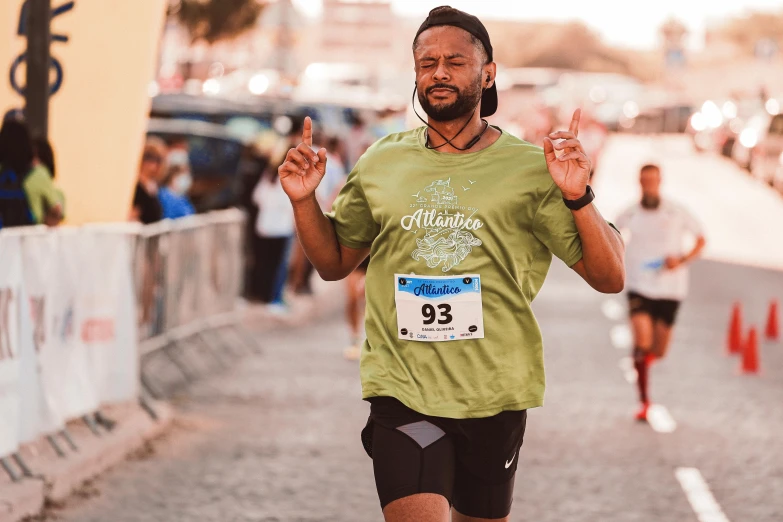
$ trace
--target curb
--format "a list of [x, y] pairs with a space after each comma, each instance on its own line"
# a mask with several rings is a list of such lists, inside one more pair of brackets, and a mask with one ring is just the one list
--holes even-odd
[[36, 476], [16, 483], [0, 483], [0, 522], [18, 522], [25, 517], [40, 513], [47, 501], [57, 502], [67, 499], [73, 491], [84, 483], [126, 459], [130, 453], [142, 447], [146, 442], [159, 436], [169, 427], [173, 418], [173, 410], [168, 403], [157, 402], [152, 405], [160, 418], [154, 422], [137, 404], [129, 403], [106, 407], [102, 411], [106, 416], [115, 420], [117, 424], [113, 430], [97, 437], [78, 421], [69, 423], [68, 428], [75, 443], [79, 448], [78, 452], [69, 451], [68, 458], [59, 458], [44, 440], [25, 445], [21, 453]]

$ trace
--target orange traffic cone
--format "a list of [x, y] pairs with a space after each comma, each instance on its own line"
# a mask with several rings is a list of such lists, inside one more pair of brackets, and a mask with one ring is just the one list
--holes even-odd
[[765, 331], [765, 335], [768, 340], [779, 340], [778, 308], [778, 304], [776, 300], [773, 300], [770, 304], [768, 317]]
[[732, 313], [730, 323], [728, 334], [727, 345], [729, 355], [738, 354], [742, 352], [742, 320], [741, 305], [737, 302], [735, 302]]
[[758, 346], [756, 329], [755, 327], [751, 327], [746, 341], [743, 348], [741, 370], [742, 373], [758, 373], [759, 369]]

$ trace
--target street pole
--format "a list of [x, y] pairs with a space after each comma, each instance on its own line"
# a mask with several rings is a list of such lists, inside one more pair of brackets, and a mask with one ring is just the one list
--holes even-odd
[[48, 134], [49, 80], [50, 58], [50, 34], [51, 0], [28, 0], [27, 38], [25, 104], [25, 116], [32, 136], [36, 138], [46, 138]]

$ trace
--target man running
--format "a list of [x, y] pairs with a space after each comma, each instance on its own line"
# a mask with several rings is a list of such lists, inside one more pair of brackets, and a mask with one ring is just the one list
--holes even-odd
[[[617, 227], [630, 233], [626, 257], [629, 309], [634, 341], [633, 358], [638, 377], [637, 382], [641, 405], [636, 417], [640, 421], [646, 421], [650, 403], [648, 395], [649, 366], [654, 359], [664, 357], [667, 352], [673, 326], [680, 303], [686, 296], [688, 288], [688, 273], [686, 265], [700, 254], [706, 243], [701, 225], [691, 213], [680, 205], [662, 198], [660, 194], [661, 175], [660, 168], [649, 163], [641, 168], [640, 179], [642, 195], [641, 201], [625, 210], [616, 220]], [[689, 236], [695, 239], [695, 244], [688, 252], [684, 251], [683, 243]]]
[[415, 93], [428, 116], [427, 126], [381, 138], [361, 157], [327, 217], [321, 212], [313, 193], [324, 173], [326, 150], [311, 150], [312, 123], [306, 119], [302, 145], [290, 150], [279, 175], [294, 208], [298, 233], [307, 254], [322, 277], [333, 281], [349, 275], [368, 254], [366, 332], [360, 363], [363, 398], [371, 402], [371, 413], [361, 439], [372, 460], [380, 502], [386, 520], [427, 522], [508, 520], [528, 408], [542, 406], [544, 390], [542, 337], [530, 305], [543, 283], [554, 253], [598, 291], [618, 293], [624, 287], [623, 242], [591, 203], [593, 194], [587, 183], [591, 165], [577, 138], [580, 111], [576, 111], [569, 130], [552, 133], [545, 141], [544, 150], [516, 138], [481, 119], [497, 111], [496, 70], [488, 32], [477, 18], [447, 6], [432, 10], [413, 40], [416, 81]]

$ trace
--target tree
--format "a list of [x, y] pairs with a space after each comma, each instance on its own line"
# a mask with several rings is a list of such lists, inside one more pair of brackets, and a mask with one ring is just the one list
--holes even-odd
[[581, 23], [506, 23], [489, 22], [493, 25], [490, 29], [495, 45], [495, 58], [509, 67], [541, 67], [590, 72], [613, 72], [632, 76], [644, 81], [653, 79], [655, 75], [655, 66], [644, 54], [631, 50], [614, 48], [603, 43], [598, 35]]
[[175, 17], [186, 27], [193, 41], [204, 40], [211, 45], [219, 40], [233, 38], [253, 28], [265, 6], [257, 0], [177, 0], [171, 3], [168, 14]]

